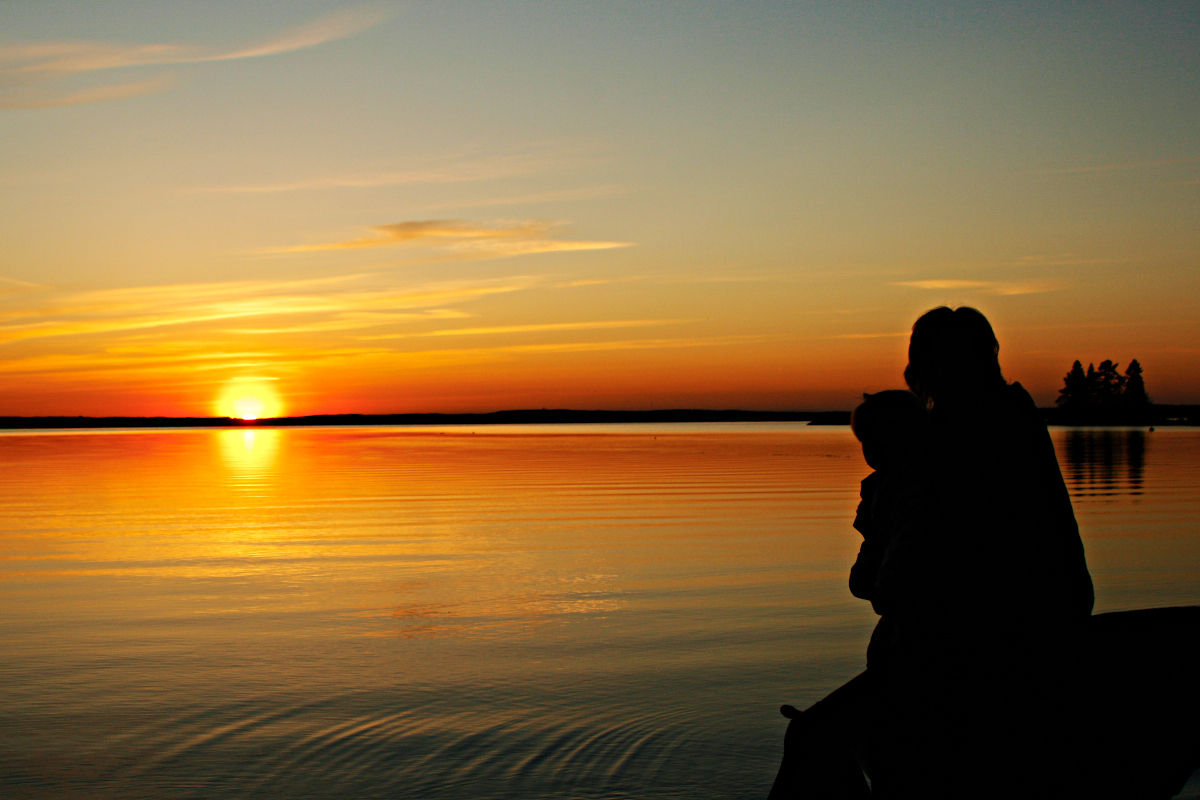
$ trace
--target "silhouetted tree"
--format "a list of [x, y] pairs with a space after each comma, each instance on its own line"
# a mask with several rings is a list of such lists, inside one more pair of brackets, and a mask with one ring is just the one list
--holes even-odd
[[1126, 409], [1136, 414], [1144, 413], [1150, 407], [1150, 400], [1147, 394], [1142, 376], [1143, 371], [1138, 361], [1134, 359], [1130, 363], [1125, 372], [1125, 380], [1123, 401]]
[[1065, 413], [1059, 419], [1070, 420], [1072, 424], [1147, 424], [1152, 418], [1152, 404], [1145, 390], [1142, 367], [1136, 360], [1132, 360], [1122, 376], [1118, 364], [1110, 360], [1101, 361], [1098, 367], [1091, 363], [1084, 372], [1081, 362], [1077, 360], [1066, 375], [1056, 403]]
[[1122, 404], [1125, 378], [1118, 370], [1119, 365], [1110, 360], [1106, 360], [1101, 363], [1092, 376], [1093, 383], [1091, 387], [1095, 405], [1101, 410], [1110, 411], [1119, 409]]
[[1056, 400], [1056, 404], [1064, 409], [1077, 410], [1087, 407], [1089, 402], [1088, 391], [1088, 379], [1082, 368], [1081, 362], [1076, 360], [1071, 369], [1064, 378], [1064, 387], [1059, 391], [1059, 396]]

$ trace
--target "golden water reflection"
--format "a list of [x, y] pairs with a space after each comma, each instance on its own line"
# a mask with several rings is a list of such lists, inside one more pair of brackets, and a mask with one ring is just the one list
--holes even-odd
[[[0, 784], [45, 786], [44, 796], [297, 797], [370, 796], [681, 797], [765, 796], [778, 757], [760, 744], [782, 736], [781, 702], [807, 705], [860, 669], [874, 614], [847, 592], [846, 573], [860, 541], [850, 524], [866, 467], [849, 429], [766, 424], [738, 426], [571, 426], [512, 429], [270, 429], [0, 435], [0, 642], [0, 705], [20, 739], [0, 740]], [[1160, 431], [1142, 438], [1053, 432], [1075, 504], [1102, 610], [1200, 602], [1200, 431]]]
[[1153, 440], [1154, 434], [1141, 429], [1072, 429], [1061, 431], [1064, 458], [1063, 466], [1064, 476], [1077, 495], [1112, 496], [1123, 494], [1137, 496], [1142, 495], [1148, 443]]
[[275, 468], [283, 431], [269, 428], [222, 429], [215, 434], [224, 464], [234, 480], [247, 487], [261, 485], [262, 481], [270, 475]]

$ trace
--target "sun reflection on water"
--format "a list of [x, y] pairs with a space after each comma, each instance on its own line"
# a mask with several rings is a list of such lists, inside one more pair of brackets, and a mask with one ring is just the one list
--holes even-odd
[[[212, 430], [0, 434], [0, 636], [0, 703], [14, 731], [0, 747], [0, 786], [39, 787], [44, 796], [135, 795], [245, 797], [414, 796], [436, 800], [473, 796], [626, 797], [649, 785], [657, 796], [724, 797], [767, 785], [778, 762], [763, 742], [782, 738], [776, 703], [808, 704], [859, 670], [875, 615], [844, 589], [859, 538], [850, 525], [865, 464], [849, 430], [765, 423], [719, 433], [704, 427], [441, 429], [232, 427]], [[1101, 610], [1199, 603], [1200, 435], [1191, 430], [1080, 433], [1052, 432], [1083, 534]]]
[[248, 487], [261, 485], [264, 479], [273, 472], [281, 440], [281, 431], [272, 429], [250, 429], [242, 430], [232, 429], [217, 432], [217, 436], [222, 459], [236, 484]]

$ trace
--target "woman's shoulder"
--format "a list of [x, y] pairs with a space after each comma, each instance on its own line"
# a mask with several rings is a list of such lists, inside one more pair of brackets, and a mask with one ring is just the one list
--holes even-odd
[[1006, 385], [997, 393], [994, 410], [998, 415], [1023, 424], [1036, 423], [1043, 426], [1042, 416], [1029, 392], [1017, 381]]
[[1017, 381], [1006, 386], [995, 430], [998, 437], [1005, 441], [1005, 447], [1011, 449], [1040, 451], [1052, 447], [1044, 415], [1026, 389]]
[[1015, 381], [1005, 386], [1005, 395], [1009, 402], [1032, 408], [1036, 408], [1036, 404], [1027, 390], [1023, 387], [1021, 383]]

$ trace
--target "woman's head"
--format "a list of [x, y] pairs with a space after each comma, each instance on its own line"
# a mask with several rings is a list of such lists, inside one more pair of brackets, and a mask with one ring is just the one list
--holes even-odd
[[976, 309], [965, 307], [954, 309], [939, 307], [925, 313], [914, 324], [909, 347], [909, 363], [905, 371], [905, 380], [913, 392], [927, 400], [963, 400], [985, 396], [1004, 384], [998, 360], [999, 345], [987, 318]]

